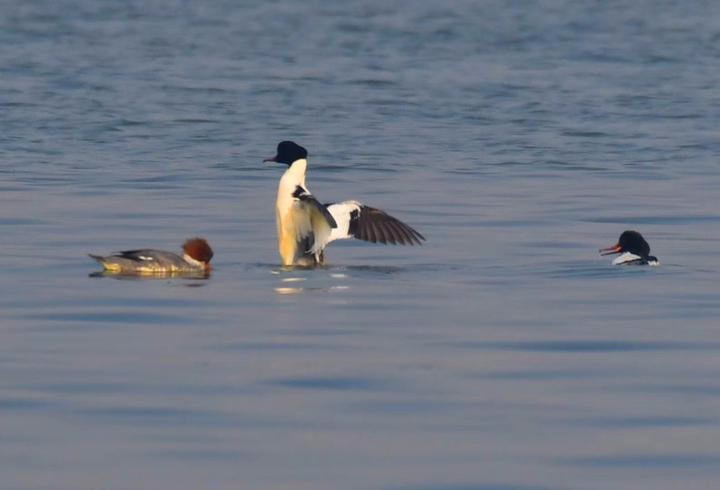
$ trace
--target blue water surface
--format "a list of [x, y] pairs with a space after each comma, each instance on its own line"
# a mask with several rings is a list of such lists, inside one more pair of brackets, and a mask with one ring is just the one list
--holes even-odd
[[[4, 2], [0, 19], [0, 418], [0, 488], [11, 490], [243, 489], [368, 490], [708, 489], [720, 485], [720, 310], [718, 272], [720, 161], [720, 3], [708, 1], [531, 2], [517, 1], [160, 1], [37, 0]], [[310, 150], [308, 185], [322, 202], [356, 198], [408, 222], [429, 239], [422, 247], [386, 247], [356, 242], [332, 244], [326, 268], [286, 271], [278, 266], [273, 207], [281, 167], [261, 163], [283, 139], [293, 139]], [[89, 277], [98, 267], [86, 254], [142, 247], [177, 250], [185, 238], [204, 235], [215, 249], [214, 270], [209, 280]], [[612, 245], [625, 228], [642, 231], [661, 267], [613, 267], [596, 249]]]

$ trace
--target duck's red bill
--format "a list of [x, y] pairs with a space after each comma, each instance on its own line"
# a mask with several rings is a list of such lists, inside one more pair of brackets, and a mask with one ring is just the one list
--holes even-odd
[[619, 243], [607, 248], [603, 248], [599, 249], [600, 254], [604, 256], [605, 255], [615, 254], [618, 253], [622, 252], [622, 248]]
[[263, 162], [276, 162], [277, 160], [277, 154], [276, 156], [270, 157], [263, 160]]

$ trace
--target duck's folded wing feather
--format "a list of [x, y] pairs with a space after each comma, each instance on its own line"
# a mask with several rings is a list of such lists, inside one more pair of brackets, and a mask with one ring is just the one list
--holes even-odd
[[135, 261], [140, 262], [154, 261], [159, 251], [148, 249], [139, 249], [133, 250], [119, 251], [114, 253], [113, 256], [119, 257]]
[[146, 265], [152, 267], [167, 267], [175, 265], [184, 265], [184, 260], [180, 256], [172, 252], [153, 249], [139, 249], [137, 250], [129, 250], [117, 252], [111, 256], [104, 258], [108, 261], [115, 259], [123, 259], [135, 262], [139, 265]]

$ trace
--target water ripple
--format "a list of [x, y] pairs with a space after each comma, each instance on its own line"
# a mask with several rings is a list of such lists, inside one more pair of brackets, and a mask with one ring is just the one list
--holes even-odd
[[389, 388], [386, 380], [358, 377], [328, 377], [318, 376], [316, 377], [302, 377], [280, 378], [269, 380], [267, 384], [278, 386], [311, 390], [334, 391], [377, 391]]
[[711, 351], [720, 350], [720, 344], [710, 343], [642, 341], [597, 340], [593, 341], [579, 340], [559, 340], [557, 341], [522, 341], [476, 342], [444, 343], [442, 344], [458, 348], [485, 350], [516, 351], [522, 352], [595, 353], [656, 351]]

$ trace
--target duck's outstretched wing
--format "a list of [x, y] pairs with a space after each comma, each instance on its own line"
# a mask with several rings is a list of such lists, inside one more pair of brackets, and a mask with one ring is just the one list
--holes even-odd
[[337, 227], [337, 223], [335, 219], [324, 204], [320, 203], [308, 190], [297, 184], [292, 196], [297, 202], [299, 208], [306, 217], [306, 219], [300, 220], [308, 225], [298, 227], [298, 246], [304, 252], [312, 254], [318, 257], [327, 244], [332, 233]]
[[356, 201], [346, 201], [338, 203], [327, 204], [326, 208], [333, 217], [338, 226], [332, 230], [328, 243], [334, 240], [341, 239], [354, 238], [375, 243], [399, 245], [421, 245], [426, 238], [413, 228], [381, 210], [364, 205]]
[[313, 220], [318, 217], [314, 214], [319, 214], [326, 222], [330, 228], [337, 228], [337, 224], [332, 214], [328, 210], [326, 206], [318, 201], [309, 191], [298, 185], [292, 195], [293, 197], [297, 199], [307, 207]]

